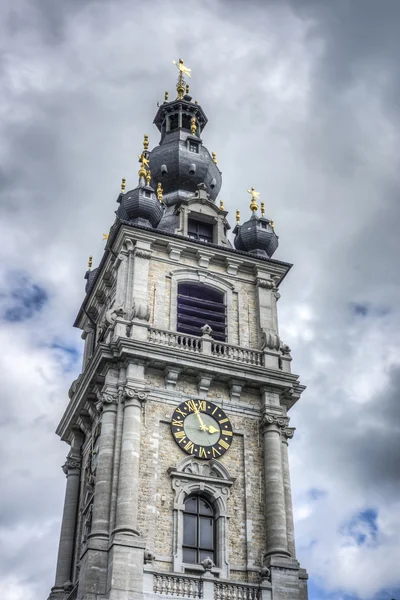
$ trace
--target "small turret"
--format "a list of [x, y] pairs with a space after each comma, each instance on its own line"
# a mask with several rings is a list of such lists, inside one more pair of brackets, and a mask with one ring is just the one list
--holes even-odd
[[235, 234], [234, 245], [237, 250], [245, 251], [260, 257], [272, 257], [278, 246], [278, 237], [274, 230], [274, 222], [264, 216], [265, 212], [264, 203], [261, 203], [261, 218], [256, 214], [258, 210], [258, 204], [259, 194], [253, 187], [247, 192], [251, 194], [250, 208], [252, 212], [250, 219], [241, 225], [239, 223], [240, 217], [239, 211], [236, 212], [237, 218], [237, 224], [232, 232]]
[[143, 144], [144, 148], [142, 154], [139, 156], [140, 168], [138, 172], [139, 178], [138, 186], [134, 189], [125, 193], [125, 179], [121, 187], [121, 192], [117, 200], [120, 205], [116, 212], [117, 216], [121, 219], [133, 223], [156, 228], [158, 225], [164, 212], [163, 207], [155, 191], [151, 185], [151, 175], [149, 167], [148, 136], [145, 134]]

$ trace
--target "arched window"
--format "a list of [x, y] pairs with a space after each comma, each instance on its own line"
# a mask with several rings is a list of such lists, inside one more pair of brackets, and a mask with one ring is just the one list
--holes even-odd
[[202, 327], [207, 324], [212, 328], [212, 337], [217, 340], [222, 341], [226, 341], [226, 316], [225, 297], [224, 293], [204, 285], [196, 283], [183, 282], [178, 284], [177, 321], [177, 331], [188, 334], [198, 336], [202, 335]]
[[215, 550], [215, 518], [214, 511], [210, 503], [204, 497], [195, 495], [197, 496], [191, 496], [186, 499], [183, 517], [184, 518], [183, 533], [183, 563], [198, 564], [209, 556], [214, 562]]

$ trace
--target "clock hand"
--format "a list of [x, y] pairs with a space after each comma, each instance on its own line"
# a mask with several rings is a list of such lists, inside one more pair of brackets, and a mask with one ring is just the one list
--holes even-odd
[[201, 430], [206, 430], [207, 428], [204, 424], [204, 423], [201, 417], [199, 409], [197, 408], [198, 409], [194, 409], [194, 411], [200, 423]]
[[211, 424], [207, 429], [210, 434], [217, 433], [219, 432], [219, 429], [214, 427]]

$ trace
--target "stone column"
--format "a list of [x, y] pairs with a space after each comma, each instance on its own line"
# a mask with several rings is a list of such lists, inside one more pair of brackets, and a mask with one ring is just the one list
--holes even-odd
[[130, 536], [139, 536], [138, 525], [139, 468], [140, 456], [140, 441], [141, 415], [142, 405], [146, 400], [148, 396], [148, 392], [144, 390], [126, 387], [123, 394], [124, 410], [120, 462], [116, 518], [116, 524], [114, 533], [121, 533]]
[[96, 476], [93, 509], [91, 531], [88, 538], [103, 538], [108, 539], [109, 533], [109, 525], [111, 494], [113, 471], [114, 444], [117, 407], [117, 393], [112, 393], [108, 392], [102, 394], [99, 402], [97, 405], [98, 409], [102, 410], [101, 427], [101, 432], [99, 442], [98, 459], [96, 471]]
[[282, 468], [281, 441], [281, 428], [286, 424], [287, 419], [280, 418], [275, 415], [264, 413], [263, 422], [264, 471], [265, 487], [265, 515], [266, 537], [266, 556], [277, 555], [289, 556], [286, 525], [285, 496]]
[[80, 449], [83, 439], [81, 432], [74, 433], [74, 439], [72, 447], [62, 468], [67, 477], [67, 481], [62, 522], [56, 571], [55, 586], [53, 590], [68, 588], [71, 583], [71, 576], [75, 536], [76, 532], [76, 523], [79, 495], [80, 473], [81, 466]]
[[292, 558], [296, 557], [295, 545], [294, 526], [290, 477], [288, 453], [288, 439], [293, 438], [295, 428], [284, 428], [282, 431], [282, 462], [283, 478], [285, 498], [286, 516], [287, 537], [288, 549]]

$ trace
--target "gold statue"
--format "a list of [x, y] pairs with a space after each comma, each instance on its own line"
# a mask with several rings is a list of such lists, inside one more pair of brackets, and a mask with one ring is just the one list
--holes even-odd
[[256, 212], [258, 210], [258, 206], [257, 201], [259, 198], [260, 192], [256, 192], [253, 186], [251, 189], [246, 191], [250, 194], [251, 194], [251, 201], [250, 208], [252, 212]]
[[239, 223], [240, 223], [240, 211], [238, 210], [236, 210], [236, 222]]
[[172, 61], [177, 67], [179, 71], [179, 75], [178, 80], [176, 87], [178, 95], [178, 99], [182, 99], [185, 92], [185, 83], [183, 75], [188, 75], [186, 76], [191, 77], [191, 69], [185, 66], [183, 60], [181, 59], [180, 58], [178, 62], [174, 61]]
[[191, 134], [194, 135], [196, 134], [197, 128], [196, 118], [194, 115], [191, 119]]
[[89, 271], [92, 267], [92, 256], [89, 256], [88, 263], [88, 265]]
[[122, 178], [121, 185], [121, 193], [123, 194], [125, 193], [126, 183], [126, 179], [124, 178]]
[[138, 155], [139, 162], [141, 163], [144, 168], [148, 168], [149, 162], [148, 158], [146, 156], [144, 151], [141, 155]]
[[212, 159], [215, 164], [217, 164], [217, 157], [215, 152], [212, 152]]
[[109, 236], [109, 234], [107, 234], [103, 233], [102, 236], [102, 241], [107, 241]]
[[149, 144], [148, 135], [146, 134], [144, 134], [144, 139], [143, 144], [144, 150], [148, 150]]
[[224, 210], [224, 205], [223, 200], [220, 200], [220, 207], [219, 205], [220, 210]]
[[265, 206], [264, 202], [261, 202], [260, 204], [261, 216], [264, 217], [265, 213]]
[[163, 189], [161, 183], [159, 182], [157, 186], [157, 197], [160, 203], [162, 203], [163, 199]]

